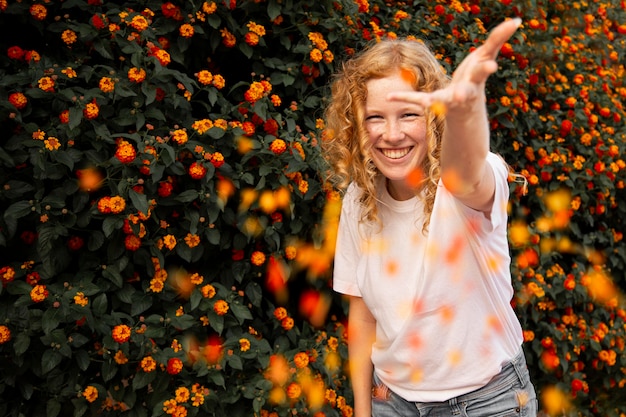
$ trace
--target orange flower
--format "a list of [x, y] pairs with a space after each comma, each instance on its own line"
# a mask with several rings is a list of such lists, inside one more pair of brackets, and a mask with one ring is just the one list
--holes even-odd
[[11, 333], [10, 329], [6, 326], [4, 325], [0, 325], [0, 345], [5, 343], [11, 340]]
[[198, 162], [193, 162], [190, 166], [188, 170], [189, 175], [194, 179], [202, 179], [205, 175], [207, 171], [207, 170], [202, 164]]
[[236, 44], [236, 37], [230, 32], [225, 28], [224, 28], [220, 30], [220, 33], [222, 38], [222, 42], [226, 47], [231, 48], [235, 46]]
[[266, 259], [266, 257], [264, 253], [260, 251], [254, 251], [251, 256], [251, 260], [252, 264], [256, 266], [260, 266], [264, 264]]
[[44, 76], [46, 77], [43, 77], [38, 80], [38, 84], [39, 88], [45, 92], [54, 92], [55, 81], [50, 77]]
[[124, 164], [128, 164], [135, 160], [137, 154], [135, 149], [127, 140], [120, 139], [117, 143], [117, 148], [115, 156], [120, 162]]
[[76, 33], [72, 30], [71, 29], [67, 29], [62, 33], [61, 37], [63, 41], [64, 42], [69, 46], [76, 42], [77, 38], [77, 37]]
[[170, 250], [173, 250], [177, 243], [175, 236], [169, 234], [165, 236], [164, 235], [163, 241], [164, 245]]
[[137, 16], [134, 16], [129, 24], [132, 28], [140, 32], [144, 30], [149, 26], [149, 22], [148, 21], [144, 16], [140, 15], [135, 15]]
[[201, 288], [201, 292], [204, 298], [212, 298], [215, 296], [216, 292], [215, 288], [211, 284], [207, 284]]
[[108, 77], [102, 77], [99, 82], [99, 87], [102, 92], [107, 93], [113, 92], [115, 87], [115, 83], [112, 78]]
[[224, 156], [219, 152], [215, 152], [215, 153], [211, 155], [211, 162], [215, 168], [220, 168], [224, 163]]
[[213, 79], [213, 75], [210, 71], [206, 70], [200, 70], [196, 75], [196, 77], [201, 84], [205, 85], [209, 85], [212, 83]]
[[124, 343], [128, 341], [130, 339], [131, 335], [131, 328], [128, 326], [124, 324], [119, 324], [121, 325], [116, 325], [112, 330], [112, 339], [118, 343]]
[[199, 245], [200, 241], [200, 237], [198, 235], [194, 234], [188, 233], [184, 239], [188, 247], [193, 248]]
[[147, 373], [154, 371], [156, 369], [157, 363], [152, 357], [153, 356], [146, 356], [141, 360], [140, 365], [143, 371]]
[[288, 315], [287, 310], [283, 307], [277, 307], [274, 311], [274, 316], [277, 320], [281, 321], [287, 317]]
[[217, 300], [214, 305], [213, 308], [214, 312], [220, 316], [224, 315], [228, 312], [229, 308], [229, 307], [228, 303], [224, 300]]
[[305, 352], [298, 352], [294, 357], [294, 363], [296, 367], [297, 368], [301, 369], [306, 367], [309, 363], [309, 355]]
[[287, 396], [291, 399], [295, 399], [299, 398], [302, 393], [302, 389], [300, 385], [298, 383], [294, 382], [287, 387]]
[[129, 69], [128, 73], [127, 74], [128, 78], [131, 82], [140, 83], [144, 81], [146, 77], [146, 71], [142, 68], [132, 67], [134, 68]]
[[182, 37], [189, 38], [193, 37], [195, 31], [192, 25], [188, 24], [182, 24], [179, 29], [179, 33]]
[[287, 148], [286, 143], [284, 140], [280, 139], [276, 139], [270, 144], [269, 148], [274, 154], [279, 155], [283, 153]]
[[98, 389], [93, 386], [87, 386], [84, 391], [83, 389], [82, 395], [88, 402], [93, 403], [98, 397]]
[[294, 325], [294, 322], [293, 318], [289, 317], [287, 317], [282, 320], [281, 321], [281, 326], [284, 330], [288, 331], [292, 329]]
[[86, 104], [84, 109], [83, 112], [85, 119], [91, 120], [97, 118], [99, 114], [99, 107], [95, 99], [91, 102]]
[[30, 293], [31, 300], [36, 303], [38, 303], [42, 302], [48, 297], [49, 293], [45, 285], [41, 284], [34, 286]]
[[46, 7], [40, 4], [32, 4], [29, 10], [31, 16], [35, 19], [41, 21], [45, 20], [47, 16], [47, 11]]
[[118, 365], [122, 365], [128, 363], [128, 359], [124, 353], [123, 351], [117, 351], [114, 356], [115, 363], [116, 362]]

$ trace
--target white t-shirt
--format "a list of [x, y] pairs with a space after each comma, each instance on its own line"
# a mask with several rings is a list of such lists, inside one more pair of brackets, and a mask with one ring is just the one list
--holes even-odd
[[383, 226], [382, 232], [374, 226], [359, 225], [361, 207], [358, 201], [359, 191], [354, 184], [350, 185], [344, 198], [339, 226], [334, 271], [334, 288], [337, 292], [362, 298], [376, 320], [376, 339], [372, 348], [372, 360], [376, 374], [390, 389], [407, 400], [418, 402], [444, 401], [482, 387], [510, 360], [518, 353], [523, 340], [521, 326], [510, 304], [513, 294], [507, 233], [508, 172], [504, 162], [492, 152], [487, 158], [496, 178], [495, 200], [489, 218], [457, 201], [440, 182], [437, 192], [427, 235], [421, 233], [424, 219], [422, 202], [418, 197], [405, 201], [394, 200], [383, 186], [379, 187], [379, 213]]

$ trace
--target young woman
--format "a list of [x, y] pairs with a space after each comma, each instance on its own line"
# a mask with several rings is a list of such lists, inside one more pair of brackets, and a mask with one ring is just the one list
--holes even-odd
[[330, 135], [325, 152], [340, 187], [345, 189], [335, 257], [334, 288], [349, 297], [349, 343], [350, 369], [355, 401], [355, 417], [427, 416], [536, 416], [537, 403], [522, 351], [522, 329], [510, 303], [513, 294], [507, 233], [508, 167], [502, 159], [490, 151], [489, 127], [485, 103], [485, 81], [497, 68], [496, 58], [500, 49], [519, 27], [519, 19], [504, 21], [492, 31], [485, 43], [466, 57], [451, 78], [446, 75], [430, 50], [419, 40], [384, 40], [348, 60], [332, 84], [332, 100], [325, 113]]

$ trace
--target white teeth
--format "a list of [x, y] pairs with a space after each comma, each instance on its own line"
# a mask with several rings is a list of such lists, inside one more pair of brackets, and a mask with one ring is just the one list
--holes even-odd
[[387, 158], [394, 159], [399, 159], [405, 156], [410, 152], [411, 148], [409, 147], [410, 148], [396, 149], [381, 149], [381, 151]]

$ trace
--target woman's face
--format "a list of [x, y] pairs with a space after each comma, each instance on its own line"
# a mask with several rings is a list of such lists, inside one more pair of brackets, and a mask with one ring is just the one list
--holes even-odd
[[387, 186], [391, 196], [398, 200], [409, 199], [415, 195], [415, 188], [407, 182], [407, 178], [422, 166], [427, 151], [426, 132], [426, 121], [424, 109], [414, 104], [398, 101], [388, 101], [386, 95], [393, 91], [414, 91], [412, 85], [402, 77], [399, 70], [383, 78], [372, 79], [366, 82], [367, 92], [367, 97], [365, 105], [365, 127], [369, 137], [372, 158], [379, 171], [388, 179]]

